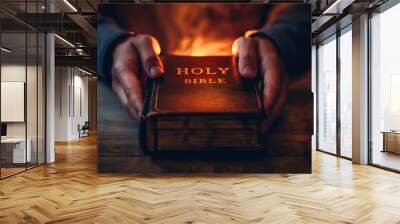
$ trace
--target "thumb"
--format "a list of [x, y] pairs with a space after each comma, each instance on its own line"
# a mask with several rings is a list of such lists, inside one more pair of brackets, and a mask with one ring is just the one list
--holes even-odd
[[153, 37], [149, 35], [141, 34], [134, 38], [133, 37], [132, 43], [137, 51], [139, 55], [144, 72], [151, 78], [156, 78], [160, 76], [164, 73], [164, 68], [161, 60], [159, 56], [161, 49], [159, 44], [157, 40]]

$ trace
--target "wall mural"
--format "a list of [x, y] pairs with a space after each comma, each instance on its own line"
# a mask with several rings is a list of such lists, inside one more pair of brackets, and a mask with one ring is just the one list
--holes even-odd
[[313, 131], [313, 98], [311, 90], [311, 8], [306, 4], [186, 3], [167, 3], [163, 4], [104, 4], [99, 7], [98, 28], [98, 112], [97, 116], [98, 134], [98, 172], [127, 172], [138, 173], [185, 172], [269, 173], [311, 173], [311, 138]]

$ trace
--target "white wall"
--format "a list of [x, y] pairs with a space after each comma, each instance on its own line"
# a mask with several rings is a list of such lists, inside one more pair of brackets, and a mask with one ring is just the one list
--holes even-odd
[[[10, 64], [8, 65], [2, 65], [1, 68], [1, 81], [18, 81], [25, 82], [25, 63], [24, 65], [14, 64]], [[11, 123], [7, 123], [7, 137], [25, 137], [25, 123], [23, 122], [15, 122]], [[1, 110], [5, 110], [7, 108], [1, 108]]]
[[55, 141], [70, 141], [79, 137], [78, 129], [78, 125], [83, 125], [85, 121], [88, 121], [88, 78], [81, 72], [78, 69], [70, 67], [56, 67], [56, 76], [55, 107]]
[[69, 68], [65, 67], [56, 67], [55, 70], [55, 141], [68, 141], [69, 126], [68, 122], [69, 114], [69, 96], [68, 96], [70, 80], [69, 72]]
[[[44, 161], [44, 141], [44, 133], [45, 135], [44, 126], [45, 123], [44, 118], [44, 98], [43, 79], [44, 75], [41, 66], [38, 67], [29, 65], [25, 68], [25, 64], [11, 63], [1, 65], [1, 81], [10, 82], [24, 82], [26, 86], [26, 105], [22, 109], [24, 114], [26, 111], [26, 121], [22, 122], [7, 122], [7, 138], [25, 138], [26, 135], [29, 140], [32, 153], [33, 162], [36, 162], [36, 158], [39, 158], [38, 162], [43, 163]], [[7, 110], [11, 108], [1, 108], [1, 110]], [[36, 153], [40, 153], [38, 157], [36, 155]]]
[[[28, 125], [28, 137], [30, 132], [29, 128], [32, 127], [32, 130], [36, 130], [36, 123], [37, 117], [36, 113], [32, 113], [32, 111], [36, 111], [37, 104], [36, 81], [36, 66], [31, 66], [27, 65], [27, 76], [28, 80], [27, 95], [27, 107], [29, 107], [27, 115]], [[26, 69], [25, 65], [13, 64], [6, 64], [1, 66], [1, 81], [6, 81], [4, 82], [11, 81], [26, 82], [25, 78], [26, 74]], [[7, 124], [7, 133], [8, 137], [25, 137], [25, 122], [12, 122]], [[6, 110], [8, 108], [1, 108], [2, 110]], [[35, 134], [36, 137], [36, 131]]]
[[317, 60], [316, 56], [317, 50], [315, 45], [312, 45], [312, 62], [311, 73], [312, 77], [311, 82], [312, 82], [311, 87], [312, 85], [313, 99], [313, 111], [314, 115], [313, 122], [313, 133], [311, 141], [312, 141], [312, 150], [316, 150], [316, 128], [317, 128], [316, 124], [317, 108], [316, 109], [317, 101], [316, 103], [317, 85], [316, 79], [317, 71], [317, 64], [316, 60]]

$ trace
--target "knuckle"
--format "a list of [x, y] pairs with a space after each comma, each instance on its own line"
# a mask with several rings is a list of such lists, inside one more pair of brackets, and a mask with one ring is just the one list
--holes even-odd
[[131, 86], [130, 86], [126, 88], [125, 87], [126, 96], [127, 94], [128, 101], [133, 102], [133, 104], [135, 103], [136, 99], [136, 95]]
[[122, 74], [131, 72], [136, 70], [137, 66], [137, 64], [136, 60], [132, 60], [118, 60], [114, 62], [112, 67], [111, 70], [113, 76], [118, 76]]
[[151, 35], [145, 34], [141, 34], [137, 36], [137, 37], [139, 41], [145, 44], [147, 44], [151, 43], [153, 37]]
[[150, 66], [159, 64], [158, 58], [157, 55], [153, 54], [149, 54], [144, 60], [144, 64]]
[[256, 38], [250, 37], [246, 38], [249, 39], [249, 43], [253, 45], [257, 44], [257, 42], [258, 42]]
[[243, 37], [243, 45], [247, 47], [254, 43], [254, 39], [252, 38], [247, 37]]
[[115, 91], [117, 91], [117, 87], [115, 81], [112, 81], [112, 87], [113, 91], [117, 92]]
[[241, 59], [246, 61], [249, 60], [254, 60], [255, 58], [254, 54], [250, 53], [251, 52], [248, 52], [244, 53], [241, 57]]
[[268, 58], [264, 57], [262, 57], [260, 61], [261, 65], [267, 67], [269, 63], [269, 62]]
[[243, 37], [239, 37], [237, 40], [237, 45], [238, 43], [239, 50], [243, 50], [241, 49], [246, 46], [245, 45], [246, 40], [245, 39], [247, 38]]
[[115, 61], [112, 67], [112, 73], [114, 76], [118, 76], [119, 74], [125, 70], [125, 65], [121, 60], [117, 60], [116, 63]]
[[240, 41], [239, 44], [239, 48], [240, 52], [244, 55], [255, 55], [257, 51], [256, 44], [255, 40], [254, 40], [251, 38], [246, 38], [242, 40], [244, 41]]
[[237, 37], [237, 41], [240, 43], [244, 42], [246, 38], [242, 36], [238, 38]]
[[122, 105], [125, 110], [129, 110], [130, 109], [129, 104], [128, 102], [122, 102]]
[[113, 80], [115, 80], [119, 82], [120, 78], [122, 77], [124, 73], [122, 69], [116, 68], [114, 66], [111, 70], [111, 76]]
[[132, 40], [133, 40], [133, 37], [129, 37], [129, 38], [117, 45], [116, 50], [118, 52], [122, 52], [126, 50], [130, 45]]

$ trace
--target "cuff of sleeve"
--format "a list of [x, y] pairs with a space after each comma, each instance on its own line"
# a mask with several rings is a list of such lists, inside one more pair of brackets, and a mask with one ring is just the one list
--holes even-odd
[[262, 36], [267, 38], [272, 41], [277, 48], [280, 56], [289, 74], [291, 73], [292, 64], [296, 54], [296, 45], [292, 39], [290, 33], [292, 33], [291, 29], [285, 25], [283, 24], [277, 24], [268, 28], [259, 30], [250, 36]]
[[117, 27], [108, 25], [104, 29], [101, 33], [105, 35], [98, 35], [98, 41], [97, 46], [99, 46], [98, 53], [98, 62], [97, 67], [100, 78], [104, 79], [107, 83], [111, 84], [111, 78], [112, 56], [116, 45], [123, 41], [123, 40], [129, 36], [129, 33]]

